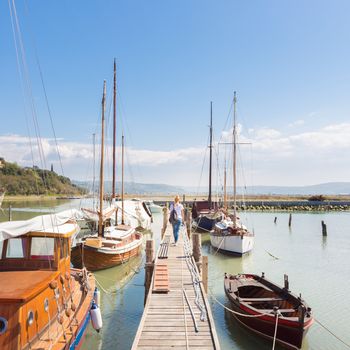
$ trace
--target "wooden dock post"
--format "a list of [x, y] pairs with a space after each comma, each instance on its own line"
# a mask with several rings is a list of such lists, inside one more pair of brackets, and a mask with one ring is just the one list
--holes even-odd
[[202, 256], [202, 281], [204, 289], [207, 294], [208, 291], [208, 256]]
[[187, 208], [186, 211], [186, 223], [187, 235], [190, 240], [191, 234], [192, 218], [192, 213], [190, 208]]
[[8, 220], [11, 221], [12, 221], [12, 205], [9, 205], [8, 216]]
[[144, 303], [146, 303], [147, 296], [149, 291], [153, 273], [154, 265], [154, 248], [155, 244], [153, 239], [151, 240], [147, 240], [146, 243], [146, 252], [145, 273], [145, 292]]
[[192, 242], [193, 256], [195, 261], [198, 268], [198, 271], [201, 272], [201, 236], [197, 233], [193, 233], [192, 236]]
[[327, 226], [322, 219], [321, 223], [322, 227], [322, 234], [323, 236], [327, 236]]
[[274, 218], [274, 222], [276, 225], [277, 221], [277, 217]]
[[292, 215], [290, 212], [289, 219], [288, 226], [291, 227], [292, 219]]
[[184, 206], [185, 204], [185, 202], [186, 198], [184, 193], [183, 196], [183, 202], [182, 200], [183, 204]]
[[166, 205], [163, 209], [163, 224], [161, 232], [161, 239], [163, 239], [165, 233], [167, 228], [168, 218], [168, 205]]

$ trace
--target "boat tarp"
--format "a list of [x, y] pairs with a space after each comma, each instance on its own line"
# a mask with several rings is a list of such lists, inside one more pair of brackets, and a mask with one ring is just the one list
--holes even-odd
[[74, 209], [70, 209], [57, 213], [38, 216], [28, 220], [15, 221], [11, 221], [0, 223], [0, 242], [10, 238], [14, 238], [31, 232], [44, 232], [48, 234], [52, 233], [57, 234], [65, 234], [69, 232], [74, 228], [74, 224], [67, 224], [68, 221], [73, 220], [82, 220], [82, 215], [81, 211]]

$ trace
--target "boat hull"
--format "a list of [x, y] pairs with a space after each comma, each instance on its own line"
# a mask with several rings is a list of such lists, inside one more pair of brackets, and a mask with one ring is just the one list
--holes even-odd
[[197, 218], [194, 219], [196, 227], [196, 229], [201, 230], [207, 232], [211, 231], [215, 225], [215, 224], [221, 220], [221, 216], [216, 217], [212, 218], [211, 215], [200, 214]]
[[212, 232], [210, 234], [211, 245], [215, 248], [225, 253], [229, 253], [237, 255], [243, 255], [250, 252], [253, 248], [254, 244], [254, 235], [219, 235]]
[[141, 250], [142, 242], [141, 240], [131, 249], [116, 253], [110, 252], [107, 253], [100, 249], [80, 244], [72, 248], [71, 255], [71, 261], [75, 267], [83, 266], [92, 271], [96, 271], [113, 267], [124, 263], [130, 259], [140, 254]]
[[[226, 294], [231, 303], [232, 315], [240, 324], [256, 334], [272, 341], [273, 342], [276, 324], [276, 317], [272, 306], [275, 305], [281, 311], [278, 320], [276, 338], [276, 342], [285, 348], [290, 349], [300, 349], [305, 335], [313, 322], [313, 318], [309, 316], [300, 316], [299, 306], [304, 305], [304, 310], [309, 309], [305, 303], [288, 291], [259, 276], [251, 277], [254, 275], [236, 275], [239, 277], [231, 276], [226, 276], [224, 284]], [[272, 297], [253, 297], [252, 290], [259, 290], [259, 295], [263, 291]], [[269, 309], [260, 309], [259, 304], [266, 305], [269, 303]], [[245, 280], [247, 277], [253, 281], [246, 284]], [[250, 292], [248, 289], [250, 285]]]

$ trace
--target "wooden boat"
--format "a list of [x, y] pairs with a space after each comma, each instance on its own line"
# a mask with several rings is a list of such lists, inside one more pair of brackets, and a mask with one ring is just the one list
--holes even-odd
[[207, 232], [211, 231], [216, 223], [221, 221], [224, 217], [222, 212], [219, 208], [219, 204], [216, 202], [210, 201], [212, 202], [206, 201], [197, 201], [193, 202], [192, 207], [192, 211], [193, 225], [196, 230], [201, 230]]
[[136, 232], [134, 228], [126, 225], [119, 225], [116, 227], [113, 226], [105, 228], [103, 237], [100, 237], [96, 234], [85, 237], [74, 246], [71, 253], [71, 259], [74, 267], [85, 267], [91, 271], [101, 270], [119, 265], [140, 254], [142, 245], [142, 234]]
[[[237, 168], [236, 150], [237, 146], [236, 113], [236, 93], [235, 91], [234, 98], [233, 137], [233, 204], [233, 215], [228, 216], [219, 222], [215, 223], [214, 228], [210, 233], [211, 245], [218, 250], [238, 255], [242, 255], [249, 252], [253, 249], [255, 236], [254, 233], [249, 232], [247, 228], [242, 224], [237, 214], [237, 182], [236, 178]], [[224, 207], [226, 207], [226, 168], [225, 171], [225, 192]]]
[[[91, 215], [98, 216], [98, 228], [97, 232], [93, 232], [76, 243], [71, 252], [73, 266], [78, 267], [86, 267], [89, 271], [94, 271], [109, 268], [123, 263], [141, 252], [142, 238], [141, 234], [135, 232], [135, 229], [124, 224], [124, 207], [123, 203], [124, 195], [124, 182], [122, 174], [122, 225], [110, 226], [110, 217], [115, 211], [115, 207], [103, 208], [104, 190], [103, 191], [104, 178], [104, 173], [103, 169], [104, 161], [104, 123], [106, 84], [104, 81], [102, 104], [102, 130], [101, 153], [100, 176], [100, 197], [99, 210]], [[115, 201], [115, 169], [113, 172], [113, 190], [112, 201]], [[122, 164], [124, 164], [124, 135], [122, 138]], [[113, 160], [115, 156], [115, 139], [114, 137], [113, 152]], [[114, 62], [114, 77], [116, 77], [116, 66]], [[114, 93], [116, 90], [116, 82], [114, 78]], [[116, 118], [114, 113], [114, 126], [116, 122]]]
[[[232, 306], [232, 310], [239, 314], [232, 313], [239, 323], [255, 333], [273, 341], [276, 324], [276, 314], [278, 313], [278, 318], [276, 340], [282, 346], [289, 349], [301, 349], [303, 338], [313, 322], [311, 309], [301, 298], [296, 296], [289, 291], [288, 277], [285, 274], [285, 286], [283, 288], [264, 278], [264, 274], [261, 276], [251, 274], [229, 275], [225, 274], [224, 285], [225, 292], [230, 301]], [[255, 315], [258, 317], [251, 317]]]
[[212, 201], [212, 152], [213, 146], [212, 141], [213, 137], [212, 116], [212, 103], [211, 101], [210, 116], [210, 133], [209, 156], [209, 185], [208, 200], [200, 201], [194, 201], [192, 205], [192, 213], [193, 225], [196, 230], [200, 230], [208, 232], [213, 229], [216, 222], [220, 221], [223, 217], [221, 211], [219, 210], [219, 206], [217, 202]]
[[89, 321], [95, 285], [94, 277], [85, 270], [71, 269], [70, 264], [70, 247], [71, 237], [79, 231], [79, 226], [71, 217], [71, 210], [53, 215], [39, 216], [29, 220], [0, 223], [0, 349], [15, 350], [75, 349], [81, 345], [84, 334]]

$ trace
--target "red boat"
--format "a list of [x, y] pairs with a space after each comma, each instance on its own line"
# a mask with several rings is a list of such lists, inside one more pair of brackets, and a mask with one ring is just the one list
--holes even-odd
[[301, 298], [294, 295], [289, 291], [288, 276], [285, 275], [285, 286], [283, 288], [268, 280], [263, 276], [249, 274], [229, 275], [225, 274], [224, 284], [225, 292], [229, 299], [232, 305], [233, 315], [239, 323], [260, 336], [273, 340], [276, 326], [276, 318], [278, 314], [276, 338], [276, 342], [288, 349], [301, 349], [303, 338], [313, 322], [311, 309]]

